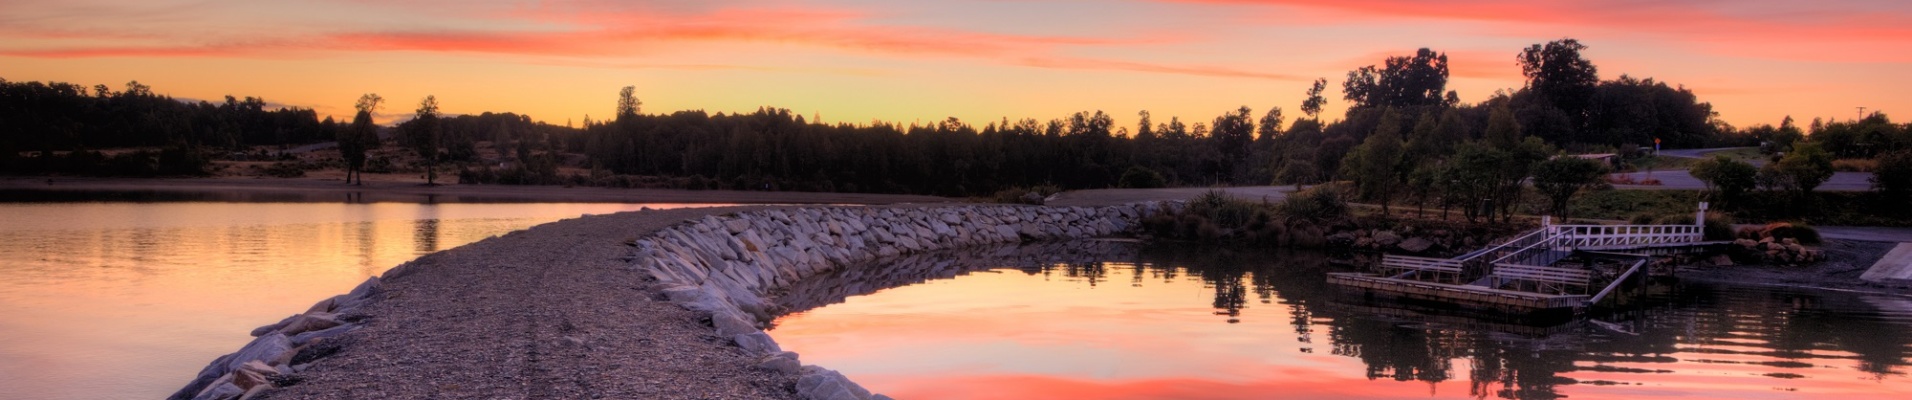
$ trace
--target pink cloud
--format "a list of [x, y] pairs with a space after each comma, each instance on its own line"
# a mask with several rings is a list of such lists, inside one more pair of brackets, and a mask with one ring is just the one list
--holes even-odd
[[1043, 68], [1086, 70], [1103, 70], [1160, 73], [1231, 78], [1244, 78], [1299, 81], [1311, 80], [1315, 77], [1281, 73], [1252, 71], [1214, 66], [1158, 64], [1104, 59], [1072, 58], [1029, 58], [1021, 61], [1020, 65]]
[[[1444, 1], [1396, 0], [1156, 0], [1160, 2], [1239, 6], [1271, 6], [1292, 7], [1326, 12], [1325, 17], [1344, 22], [1384, 19], [1415, 19], [1483, 23], [1488, 30], [1524, 36], [1571, 36], [1650, 37], [1688, 43], [1712, 53], [1747, 57], [1821, 61], [1838, 60], [1861, 62], [1912, 62], [1912, 9], [1891, 10], [1862, 10], [1833, 3], [1810, 2], [1780, 7], [1770, 3], [1725, 1], [1674, 1], [1644, 2], [1624, 0], [1569, 1], [1565, 0], [1466, 0]], [[1308, 21], [1317, 24], [1329, 21]]]
[[[55, 58], [113, 57], [248, 57], [293, 53], [379, 51], [395, 51], [588, 58], [644, 55], [713, 43], [739, 43], [799, 46], [895, 57], [943, 57], [975, 59], [1040, 68], [1107, 70], [1205, 76], [1274, 79], [1299, 79], [1290, 76], [1212, 66], [1162, 64], [1108, 59], [1091, 59], [1059, 56], [1062, 50], [1173, 42], [1181, 39], [1167, 33], [1120, 38], [1081, 36], [1009, 34], [922, 26], [876, 24], [865, 12], [824, 8], [797, 8], [657, 10], [610, 7], [586, 9], [567, 7], [539, 7], [489, 11], [476, 14], [519, 29], [482, 29], [360, 30], [261, 40], [249, 44], [124, 46], [57, 45], [20, 49], [0, 49], [0, 55]], [[145, 42], [193, 42], [146, 36]], [[59, 35], [59, 31], [39, 30], [36, 35]]]
[[[1517, 50], [1511, 49], [1503, 52], [1470, 50], [1449, 50], [1432, 48], [1436, 52], [1445, 53], [1448, 57], [1450, 77], [1459, 78], [1504, 79], [1524, 79], [1515, 63], [1514, 56]], [[1410, 56], [1414, 54], [1415, 49], [1403, 49], [1394, 51], [1375, 52], [1336, 61], [1324, 67], [1338, 69], [1351, 70], [1368, 65], [1381, 66], [1388, 57]]]

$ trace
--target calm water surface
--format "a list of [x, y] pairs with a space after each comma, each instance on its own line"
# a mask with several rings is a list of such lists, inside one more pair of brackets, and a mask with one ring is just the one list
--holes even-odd
[[897, 272], [848, 271], [799, 285], [782, 301], [799, 312], [782, 318], [771, 335], [805, 361], [838, 369], [872, 390], [907, 399], [1068, 398], [1072, 399], [1455, 398], [1510, 398], [1853, 399], [1902, 398], [1912, 392], [1906, 360], [1912, 351], [1912, 301], [1902, 297], [1696, 284], [1666, 284], [1654, 287], [1642, 302], [1594, 321], [1541, 328], [1411, 312], [1342, 296], [1324, 284], [1325, 258], [1314, 254], [1257, 254], [1195, 249], [1142, 249], [1127, 244], [1077, 243], [1078, 254], [1062, 255], [1054, 248], [1000, 249], [915, 257], [889, 265]]
[[155, 399], [170, 395], [215, 357], [234, 351], [252, 339], [248, 331], [306, 309], [314, 302], [346, 291], [371, 276], [416, 257], [546, 222], [588, 214], [684, 206], [663, 204], [487, 204], [183, 203], [0, 203], [0, 399]]

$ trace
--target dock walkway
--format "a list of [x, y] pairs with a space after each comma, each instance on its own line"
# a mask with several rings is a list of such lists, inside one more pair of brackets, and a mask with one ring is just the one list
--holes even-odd
[[[1725, 243], [1704, 241], [1704, 216], [1707, 204], [1701, 202], [1692, 225], [1556, 225], [1545, 217], [1541, 228], [1451, 259], [1385, 255], [1375, 268], [1377, 273], [1330, 273], [1328, 283], [1370, 294], [1384, 294], [1392, 297], [1448, 303], [1469, 307], [1519, 313], [1586, 309], [1615, 294], [1617, 289], [1634, 278], [1645, 278], [1644, 268], [1653, 256], [1692, 251]], [[1902, 259], [1907, 264], [1912, 264], [1912, 245], [1907, 245]], [[1904, 265], [1901, 273], [1912, 276], [1912, 265]]]

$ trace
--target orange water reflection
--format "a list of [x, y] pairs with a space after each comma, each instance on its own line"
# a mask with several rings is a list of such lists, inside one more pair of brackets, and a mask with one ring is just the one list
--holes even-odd
[[1912, 390], [1905, 373], [1912, 342], [1912, 307], [1859, 295], [1691, 285], [1661, 287], [1651, 308], [1604, 316], [1613, 328], [1584, 323], [1539, 329], [1383, 312], [1336, 295], [1322, 284], [1320, 261], [1179, 255], [1119, 257], [1092, 263], [967, 267], [975, 270], [957, 277], [886, 289], [782, 318], [772, 333], [785, 349], [800, 352], [804, 361], [840, 370], [875, 391], [909, 399], [1069, 398], [1074, 399], [1424, 398], [1883, 398]]
[[0, 399], [162, 398], [185, 383], [206, 363], [247, 343], [251, 328], [273, 322], [417, 256], [554, 220], [637, 209], [681, 207], [667, 204], [506, 204], [181, 203], [13, 203], [0, 206], [0, 326]]

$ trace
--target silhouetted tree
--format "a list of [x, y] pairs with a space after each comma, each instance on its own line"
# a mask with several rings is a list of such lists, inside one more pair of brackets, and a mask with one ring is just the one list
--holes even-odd
[[1300, 109], [1309, 118], [1317, 118], [1325, 105], [1327, 100], [1323, 96], [1327, 82], [1325, 78], [1319, 78], [1312, 83], [1309, 90], [1306, 91], [1307, 96], [1303, 102]]
[[640, 112], [642, 103], [635, 95], [635, 86], [625, 86], [620, 90], [616, 116], [621, 120], [636, 115]]
[[1365, 66], [1349, 72], [1347, 80], [1343, 83], [1345, 99], [1351, 103], [1352, 108], [1398, 106], [1440, 106], [1446, 104], [1447, 94], [1446, 86], [1449, 75], [1447, 56], [1422, 47], [1412, 56], [1388, 57], [1382, 67]]
[[1599, 83], [1597, 67], [1593, 63], [1581, 56], [1580, 52], [1588, 48], [1574, 39], [1568, 38], [1530, 46], [1516, 56], [1516, 60], [1527, 80], [1526, 88], [1534, 92], [1542, 103], [1563, 111], [1572, 119], [1576, 127], [1584, 126], [1588, 118], [1587, 109], [1594, 95], [1595, 86]]
[[1256, 141], [1261, 142], [1267, 142], [1281, 135], [1285, 121], [1281, 107], [1272, 107], [1268, 111], [1260, 120], [1257, 133]]
[[355, 104], [356, 113], [349, 127], [339, 130], [337, 134], [338, 147], [346, 167], [346, 184], [362, 184], [362, 171], [366, 163], [368, 151], [379, 147], [379, 139], [377, 135], [377, 128], [372, 117], [384, 99], [375, 93], [368, 93], [361, 96]]
[[1384, 214], [1389, 213], [1392, 200], [1404, 176], [1401, 170], [1404, 150], [1398, 127], [1388, 126], [1378, 130], [1359, 145], [1342, 165], [1343, 175], [1352, 178], [1362, 198], [1380, 202]]
[[1559, 156], [1538, 163], [1533, 166], [1533, 186], [1550, 200], [1550, 212], [1564, 220], [1570, 217], [1568, 205], [1573, 196], [1582, 190], [1600, 184], [1608, 171], [1608, 167], [1600, 161], [1570, 156]]
[[439, 116], [439, 104], [434, 96], [429, 95], [420, 102], [413, 119], [401, 125], [401, 130], [405, 133], [409, 147], [426, 162], [426, 171], [427, 185], [435, 185], [436, 169], [440, 156], [442, 129]]

